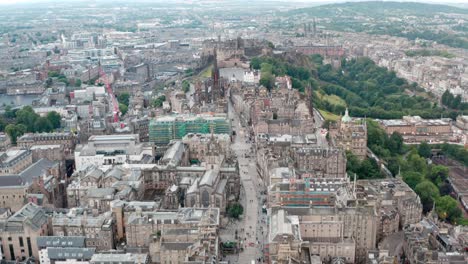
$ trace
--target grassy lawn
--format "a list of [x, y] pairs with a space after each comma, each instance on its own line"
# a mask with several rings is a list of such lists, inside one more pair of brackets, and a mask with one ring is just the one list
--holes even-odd
[[212, 69], [213, 66], [211, 65], [209, 66], [198, 75], [200, 76], [198, 77], [207, 78], [211, 77]]
[[325, 119], [326, 120], [333, 121], [335, 122], [339, 120], [340, 116], [334, 114], [324, 110], [319, 109], [320, 112]]
[[315, 92], [315, 95], [323, 101], [326, 101], [332, 105], [339, 105], [346, 106], [346, 102], [343, 99], [336, 95], [331, 95], [323, 94], [319, 92]]
[[341, 98], [336, 95], [326, 95], [322, 97], [324, 98], [323, 99], [329, 102], [330, 104], [335, 105], [339, 105], [346, 106], [346, 102]]

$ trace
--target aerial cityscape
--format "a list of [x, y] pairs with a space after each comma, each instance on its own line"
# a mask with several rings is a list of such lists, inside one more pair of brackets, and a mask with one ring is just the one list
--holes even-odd
[[468, 264], [468, 3], [461, 1], [438, 2], [271, 0], [71, 0], [38, 0], [0, 1], [0, 264], [323, 264]]

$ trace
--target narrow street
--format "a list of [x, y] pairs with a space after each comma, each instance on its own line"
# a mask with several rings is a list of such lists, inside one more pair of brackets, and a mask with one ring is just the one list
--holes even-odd
[[258, 259], [263, 257], [262, 249], [267, 240], [267, 236], [266, 214], [262, 214], [262, 207], [265, 196], [261, 194], [264, 190], [264, 185], [257, 172], [254, 146], [249, 139], [248, 130], [242, 127], [238, 116], [235, 112], [230, 101], [229, 104], [229, 117], [232, 122], [232, 128], [236, 133], [235, 139], [231, 147], [238, 158], [240, 174], [240, 178], [242, 186], [241, 191], [241, 202], [244, 208], [243, 219], [238, 229], [238, 233], [241, 243], [240, 247], [245, 249], [239, 253], [239, 257], [237, 263], [250, 263], [254, 259], [258, 264]]

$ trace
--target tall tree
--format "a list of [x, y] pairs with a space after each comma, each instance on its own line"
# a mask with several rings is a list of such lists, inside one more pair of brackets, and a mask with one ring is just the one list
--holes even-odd
[[52, 131], [53, 127], [52, 123], [45, 117], [38, 117], [34, 123], [34, 131], [37, 132], [48, 132]]
[[421, 143], [418, 148], [418, 153], [421, 157], [428, 158], [431, 156], [431, 147], [425, 141]]
[[60, 113], [59, 115], [56, 111], [52, 111], [47, 114], [47, 118], [50, 122], [52, 124], [52, 128], [55, 129], [60, 127], [61, 125], [61, 118]]
[[421, 182], [424, 180], [423, 175], [420, 173], [412, 171], [408, 171], [403, 173], [403, 179], [408, 185], [410, 187], [413, 189]]
[[447, 220], [453, 224], [456, 220], [462, 216], [462, 212], [460, 208], [458, 207], [457, 202], [455, 199], [450, 196], [446, 195], [446, 196], [441, 197], [436, 200], [436, 210], [439, 217], [443, 220]]
[[431, 182], [426, 180], [416, 185], [415, 190], [415, 191], [418, 195], [420, 198], [423, 205], [423, 212], [427, 212], [431, 210], [435, 201], [439, 196], [439, 191], [437, 187]]

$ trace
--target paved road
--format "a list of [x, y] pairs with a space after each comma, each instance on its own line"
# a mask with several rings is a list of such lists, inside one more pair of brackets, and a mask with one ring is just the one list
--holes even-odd
[[229, 115], [232, 121], [233, 130], [237, 132], [235, 138], [235, 142], [231, 145], [232, 149], [237, 156], [239, 161], [240, 177], [242, 186], [241, 191], [241, 201], [244, 207], [243, 222], [239, 229], [239, 235], [243, 241], [243, 251], [239, 253], [238, 263], [251, 263], [252, 260], [257, 260], [263, 256], [262, 251], [263, 246], [266, 239], [267, 232], [266, 221], [266, 215], [262, 214], [261, 207], [265, 198], [261, 193], [265, 188], [258, 174], [256, 165], [255, 152], [253, 145], [248, 139], [248, 133], [246, 129], [241, 126], [239, 118], [235, 112], [229, 101]]

